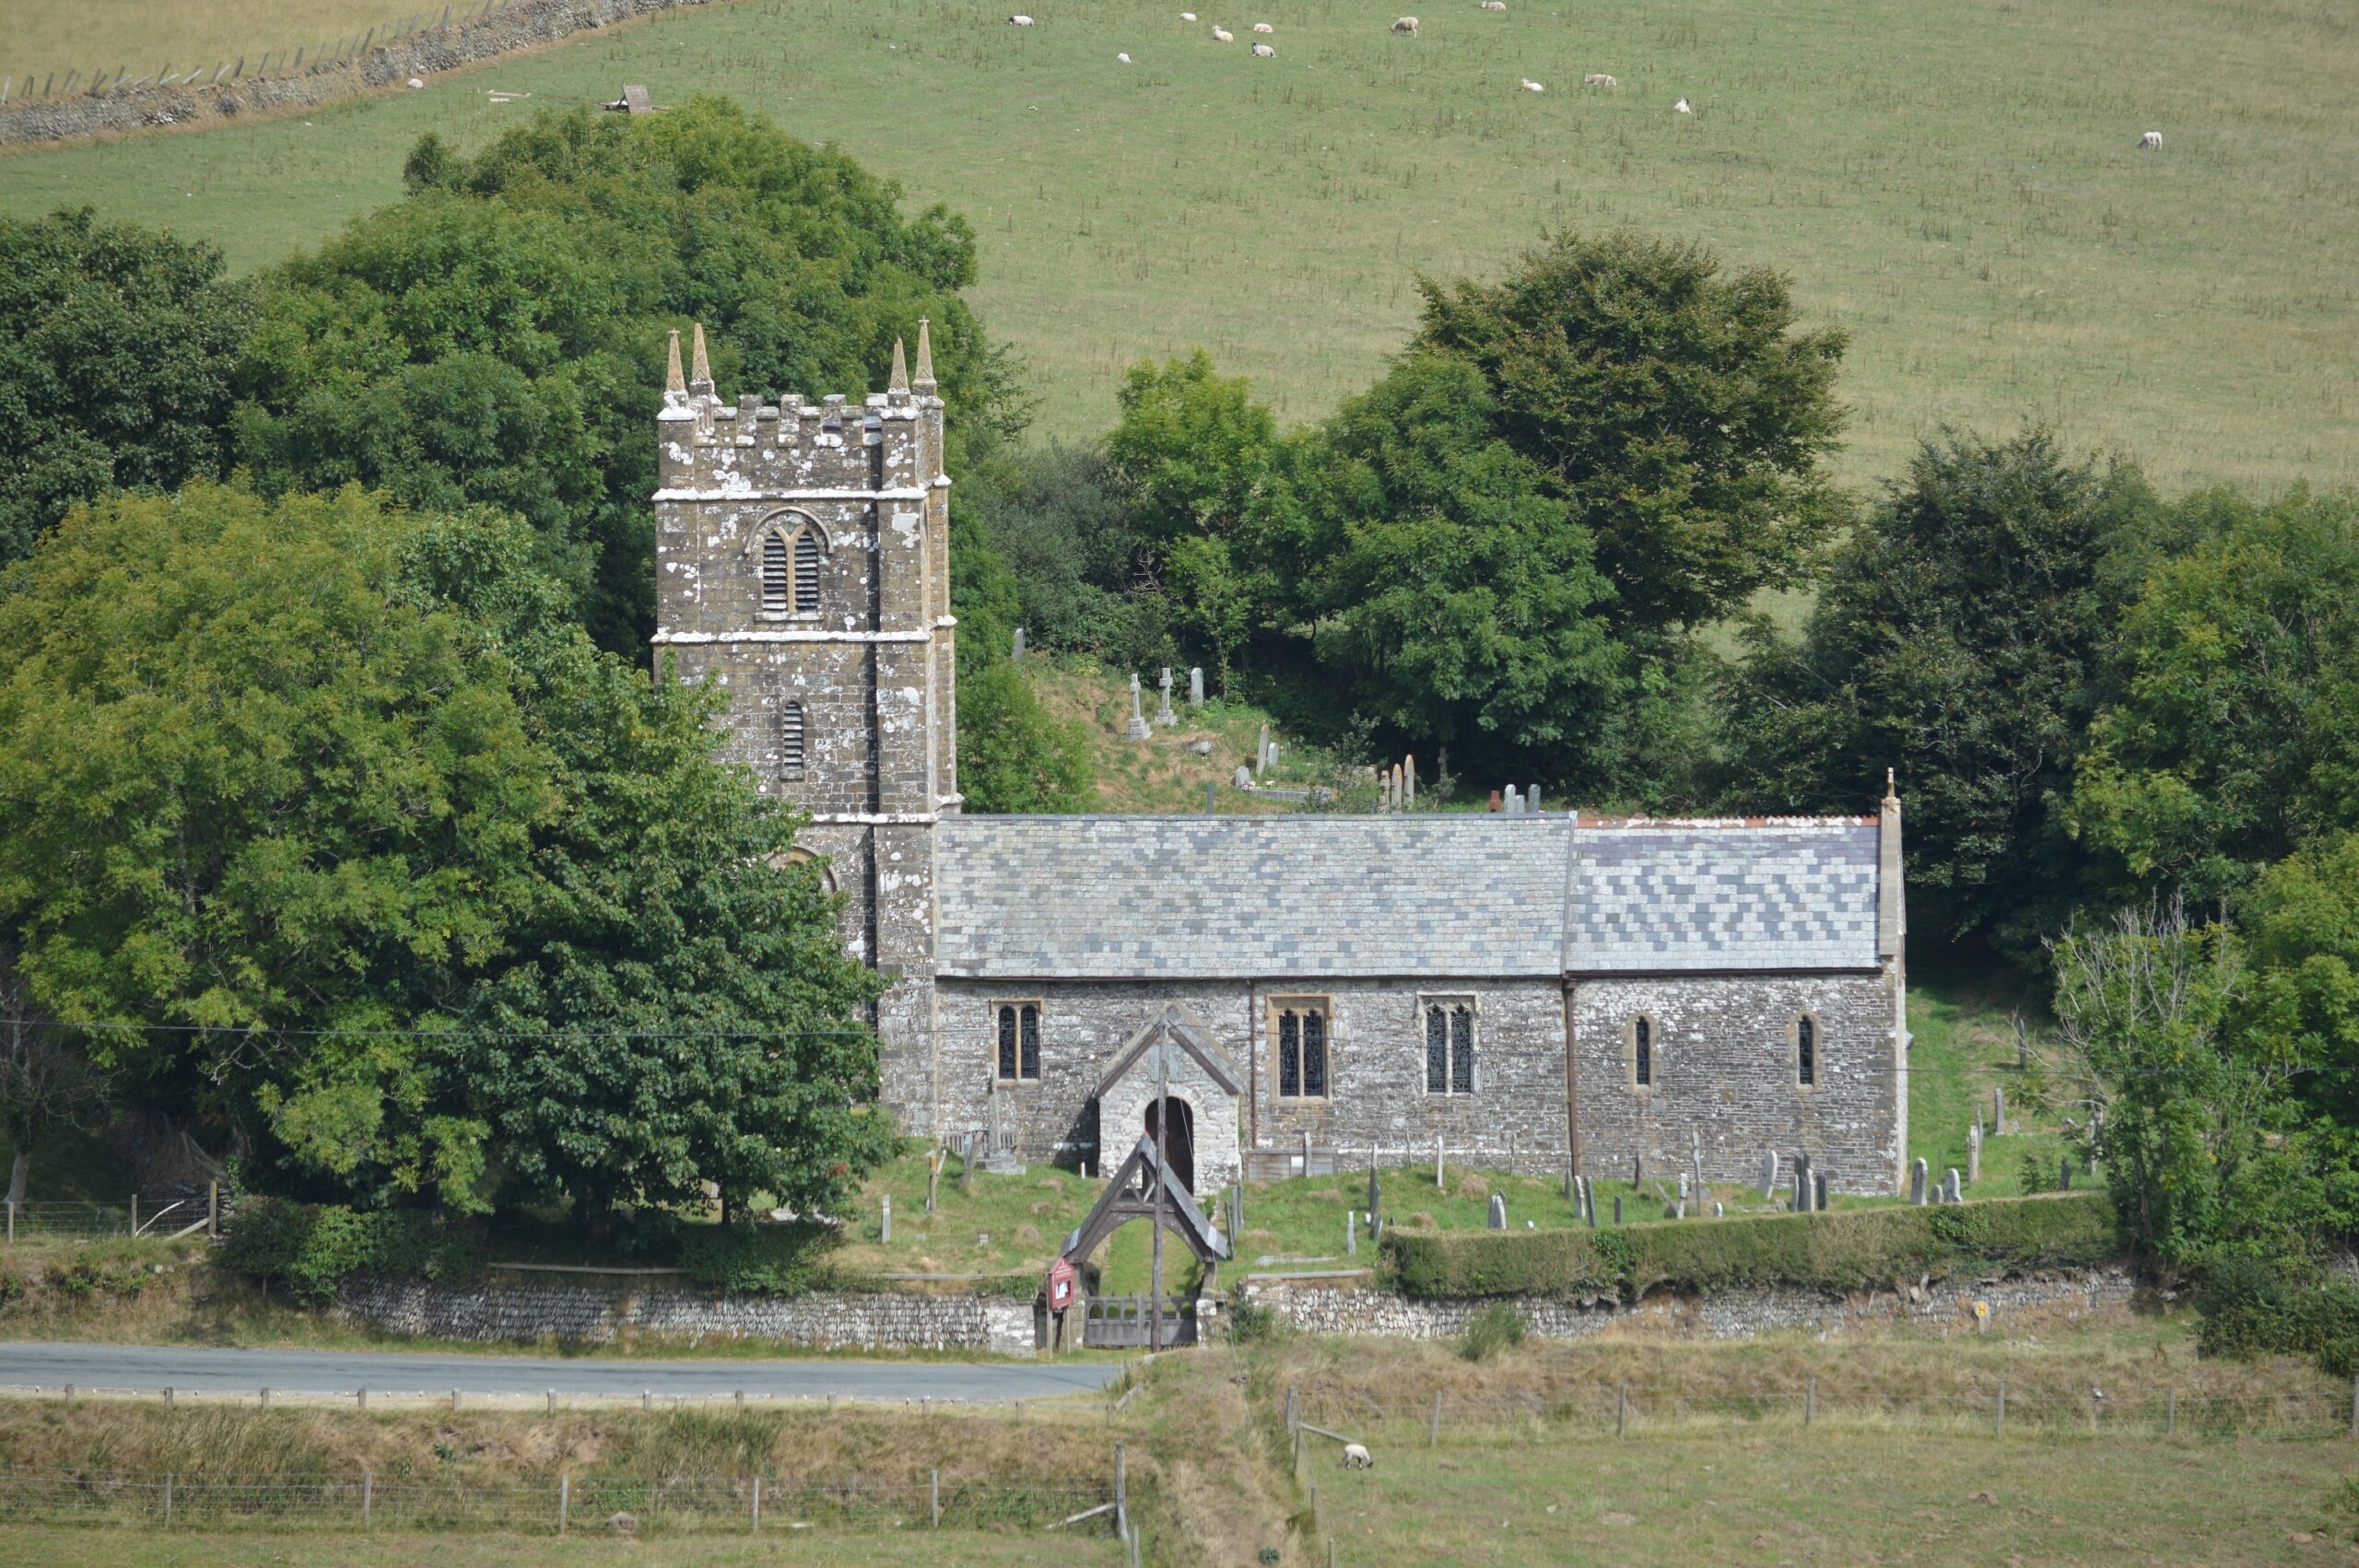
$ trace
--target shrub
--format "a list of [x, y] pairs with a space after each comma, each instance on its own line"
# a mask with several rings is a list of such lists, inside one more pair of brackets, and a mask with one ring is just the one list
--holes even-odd
[[226, 1223], [220, 1262], [232, 1271], [281, 1285], [301, 1302], [329, 1301], [346, 1280], [361, 1273], [418, 1277], [441, 1281], [464, 1281], [480, 1276], [484, 1260], [481, 1233], [476, 1226], [417, 1211], [356, 1211], [339, 1205], [309, 1205], [265, 1198], [242, 1199]]
[[1843, 1292], [1965, 1268], [2022, 1269], [2086, 1266], [2118, 1256], [2121, 1247], [2110, 1199], [2101, 1191], [2032, 1199], [1996, 1199], [1958, 1206], [1894, 1207], [1832, 1212], [1544, 1232], [1418, 1235], [1389, 1230], [1380, 1247], [1394, 1285], [1410, 1296], [1438, 1298], [1532, 1295], [1578, 1299], [1622, 1293], [1635, 1298], [1661, 1286], [1704, 1292], [1771, 1284]]
[[2314, 1355], [2325, 1372], [2339, 1378], [2359, 1375], [2359, 1287], [2273, 1259], [2238, 1257], [2221, 1259], [2210, 1268], [2197, 1292], [2199, 1351], [2204, 1355], [2242, 1358], [2271, 1354]]
[[1525, 1337], [1525, 1327], [1520, 1314], [1510, 1305], [1501, 1302], [1485, 1306], [1471, 1318], [1461, 1338], [1459, 1350], [1461, 1356], [1471, 1362], [1482, 1363], [1499, 1352], [1520, 1344]]
[[823, 1255], [833, 1246], [837, 1234], [829, 1227], [814, 1223], [761, 1225], [739, 1224], [683, 1227], [678, 1246], [681, 1263], [695, 1284], [715, 1290], [780, 1295], [804, 1294], [829, 1281]]
[[1275, 1309], [1252, 1302], [1238, 1300], [1228, 1308], [1227, 1318], [1231, 1340], [1239, 1344], [1254, 1343], [1274, 1338], [1280, 1326]]

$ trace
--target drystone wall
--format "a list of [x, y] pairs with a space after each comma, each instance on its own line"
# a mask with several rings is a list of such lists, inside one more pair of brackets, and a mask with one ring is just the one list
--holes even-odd
[[[1510, 1298], [1530, 1333], [1549, 1339], [1585, 1339], [1623, 1325], [1674, 1338], [1727, 1340], [1793, 1328], [1837, 1338], [1846, 1330], [1905, 1322], [1976, 1332], [1975, 1302], [1989, 1306], [1989, 1331], [2001, 1333], [2025, 1316], [2074, 1317], [2127, 1307], [2136, 1285], [2126, 1269], [2039, 1273], [1989, 1281], [1935, 1281], [1920, 1287], [1835, 1297], [1813, 1292], [1785, 1289], [1736, 1290], [1701, 1297], [1657, 1296], [1636, 1304]], [[1341, 1288], [1329, 1284], [1262, 1281], [1243, 1286], [1244, 1300], [1274, 1310], [1281, 1321], [1304, 1333], [1421, 1339], [1455, 1339], [1491, 1301], [1419, 1301], [1381, 1290]]]
[[422, 30], [292, 72], [274, 66], [268, 76], [248, 72], [215, 81], [211, 70], [200, 72], [194, 81], [29, 96], [65, 73], [46, 72], [41, 84], [20, 82], [0, 113], [0, 146], [19, 146], [309, 108], [446, 72], [631, 18], [713, 0], [515, 0], [475, 18]]
[[459, 1286], [408, 1280], [358, 1280], [343, 1286], [335, 1306], [340, 1316], [380, 1331], [420, 1337], [488, 1342], [546, 1340], [604, 1343], [636, 1335], [670, 1340], [760, 1340], [822, 1349], [968, 1349], [1028, 1355], [1034, 1347], [1034, 1313], [1030, 1302], [972, 1297], [872, 1293], [774, 1297], [722, 1293], [673, 1285], [624, 1290], [496, 1275], [485, 1283]]

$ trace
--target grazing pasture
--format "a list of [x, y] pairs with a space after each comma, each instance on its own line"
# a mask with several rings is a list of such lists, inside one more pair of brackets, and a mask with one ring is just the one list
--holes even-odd
[[[2003, 431], [2028, 415], [2056, 422], [2071, 443], [2132, 451], [2165, 482], [2359, 483], [2359, 25], [2336, 0], [2060, 0], [2036, 6], [1998, 0], [1708, 0], [1424, 6], [1414, 37], [1345, 0], [1290, 0], [1186, 23], [1172, 3], [1040, 1], [1033, 28], [1009, 28], [1006, 12], [921, 0], [747, 0], [674, 16], [299, 119], [22, 155], [0, 162], [0, 211], [25, 215], [72, 200], [219, 240], [240, 269], [262, 266], [398, 193], [401, 154], [426, 129], [472, 147], [535, 108], [610, 98], [624, 81], [650, 83], [658, 102], [723, 91], [968, 215], [981, 240], [980, 308], [1029, 360], [1050, 431], [1101, 429], [1124, 366], [1199, 345], [1257, 380], [1287, 420], [1313, 418], [1368, 380], [1414, 320], [1416, 276], [1489, 270], [1549, 228], [1627, 225], [1708, 241], [1730, 260], [1790, 269], [1807, 310], [1855, 334], [1842, 387], [1855, 409], [1848, 475], [1889, 474], [1915, 439], [1945, 420]], [[100, 13], [83, 46], [122, 53], [141, 24], [129, 7]], [[1211, 37], [1266, 18], [1285, 46], [1274, 61]], [[489, 88], [534, 94], [496, 107]]]

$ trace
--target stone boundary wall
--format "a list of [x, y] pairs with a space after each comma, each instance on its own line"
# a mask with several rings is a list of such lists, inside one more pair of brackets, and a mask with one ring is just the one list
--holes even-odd
[[732, 1294], [672, 1285], [620, 1289], [496, 1277], [476, 1285], [447, 1285], [412, 1280], [357, 1280], [340, 1288], [334, 1310], [344, 1319], [388, 1333], [470, 1341], [566, 1341], [610, 1343], [631, 1333], [670, 1339], [762, 1340], [822, 1349], [968, 1349], [1029, 1356], [1034, 1349], [1034, 1310], [1029, 1301], [880, 1293], [816, 1293], [793, 1298]]
[[[2027, 1314], [2072, 1317], [2127, 1308], [2135, 1292], [2135, 1280], [2126, 1269], [2108, 1268], [1971, 1281], [1935, 1281], [1925, 1286], [1832, 1297], [1812, 1291], [1756, 1288], [1697, 1297], [1658, 1295], [1636, 1304], [1509, 1298], [1532, 1335], [1551, 1339], [1586, 1339], [1623, 1324], [1672, 1338], [1729, 1340], [1780, 1329], [1804, 1329], [1835, 1338], [1846, 1329], [1908, 1323], [1973, 1331], [1973, 1302], [1989, 1303], [1990, 1329], [2003, 1333], [2011, 1317]], [[1244, 1300], [1274, 1310], [1280, 1320], [1305, 1333], [1434, 1340], [1458, 1338], [1477, 1313], [1495, 1304], [1489, 1300], [1420, 1301], [1386, 1291], [1267, 1281], [1244, 1285]]]
[[10, 100], [0, 111], [0, 148], [302, 109], [423, 78], [640, 17], [717, 0], [515, 0], [483, 16], [412, 34], [322, 64], [308, 64], [299, 73], [170, 86], [156, 85]]

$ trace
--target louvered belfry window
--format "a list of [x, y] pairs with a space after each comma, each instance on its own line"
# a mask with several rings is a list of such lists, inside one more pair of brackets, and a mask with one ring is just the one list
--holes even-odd
[[819, 606], [820, 555], [818, 541], [807, 529], [797, 533], [794, 538], [793, 556], [795, 612], [799, 614], [816, 614]]
[[793, 523], [781, 521], [766, 527], [759, 539], [759, 610], [765, 618], [816, 615], [820, 608], [824, 541], [816, 524], [807, 521]]
[[762, 544], [761, 566], [761, 610], [767, 615], [783, 615], [792, 613], [793, 587], [789, 571], [789, 544], [784, 537], [774, 531], [765, 536]]
[[805, 765], [805, 715], [802, 703], [790, 701], [782, 705], [780, 710], [780, 764], [782, 776], [792, 778], [800, 777]]

